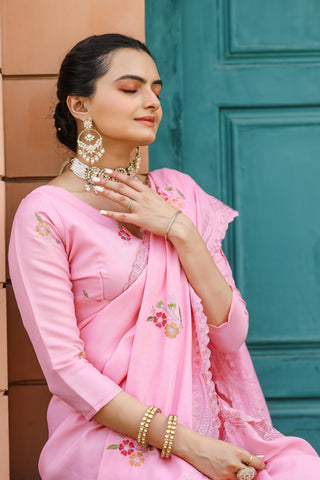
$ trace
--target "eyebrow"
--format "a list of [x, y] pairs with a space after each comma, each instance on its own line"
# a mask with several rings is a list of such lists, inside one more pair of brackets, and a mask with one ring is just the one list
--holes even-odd
[[[139, 81], [141, 83], [146, 84], [147, 82], [145, 79], [139, 76], [127, 74], [122, 76], [121, 76], [114, 81], [116, 82], [122, 80], [130, 79]], [[152, 85], [158, 85], [162, 86], [163, 84], [163, 82], [159, 79], [152, 82]]]

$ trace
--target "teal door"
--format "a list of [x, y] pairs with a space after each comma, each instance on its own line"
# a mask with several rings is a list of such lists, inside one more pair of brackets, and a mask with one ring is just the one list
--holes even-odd
[[231, 261], [238, 286], [247, 302], [251, 322], [248, 343], [276, 428], [286, 434], [305, 437], [320, 453], [320, 184], [320, 0], [203, 0], [196, 2], [189, 0], [146, 0], [147, 14], [147, 41], [156, 58], [164, 85], [163, 94], [164, 119], [155, 145], [150, 148], [151, 168], [167, 166], [187, 172], [206, 190], [238, 210], [240, 215], [231, 229], [224, 247]]

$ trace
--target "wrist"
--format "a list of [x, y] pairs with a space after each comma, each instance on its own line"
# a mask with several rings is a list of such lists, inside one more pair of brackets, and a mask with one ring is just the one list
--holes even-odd
[[181, 424], [177, 424], [176, 432], [172, 450], [172, 453], [187, 461], [190, 457], [190, 455], [195, 448], [199, 434], [193, 430]]
[[196, 228], [191, 219], [182, 213], [177, 216], [168, 233], [167, 238], [169, 240], [174, 244], [176, 242], [185, 242], [189, 240], [191, 235]]
[[[200, 434], [187, 427], [178, 423], [176, 427], [171, 453], [180, 457], [187, 461], [196, 447], [197, 440]], [[147, 442], [162, 451], [167, 425], [168, 418], [161, 413], [154, 416], [150, 425]]]

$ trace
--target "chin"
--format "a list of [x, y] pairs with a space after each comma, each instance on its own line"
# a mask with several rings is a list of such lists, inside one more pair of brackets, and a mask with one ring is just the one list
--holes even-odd
[[148, 135], [148, 138], [147, 136], [141, 137], [138, 139], [137, 137], [136, 143], [137, 145], [142, 146], [147, 146], [153, 143], [156, 139], [156, 133], [151, 134], [153, 135]]
[[142, 147], [144, 146], [148, 146], [152, 144], [156, 139], [156, 137], [154, 137], [154, 138], [148, 141], [142, 141], [137, 144]]
[[157, 137], [157, 132], [150, 132], [149, 135], [141, 136], [140, 145], [142, 146], [149, 145], [154, 142]]

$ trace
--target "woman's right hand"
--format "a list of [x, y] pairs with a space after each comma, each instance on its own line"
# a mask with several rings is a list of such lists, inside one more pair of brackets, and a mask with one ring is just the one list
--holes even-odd
[[251, 460], [251, 453], [242, 448], [220, 440], [202, 435], [196, 432], [181, 426], [182, 428], [177, 436], [178, 442], [175, 442], [174, 453], [179, 456], [192, 465], [199, 471], [205, 475], [210, 479], [215, 480], [235, 480], [237, 472], [242, 468], [246, 466], [249, 461], [251, 466], [258, 470], [264, 469], [265, 465], [262, 459], [253, 455]]
[[[180, 457], [192, 465], [211, 480], [236, 480], [236, 473], [250, 461], [250, 465], [261, 471], [265, 466], [264, 462], [255, 456], [251, 457], [251, 453], [242, 448], [223, 441], [200, 434], [178, 422], [173, 443], [172, 453]], [[97, 422], [120, 433], [136, 439], [141, 420], [146, 410], [147, 406], [127, 393], [122, 391], [103, 407], [99, 411], [94, 417]], [[147, 443], [161, 450], [168, 420], [164, 414], [159, 413], [153, 417], [148, 432]]]

